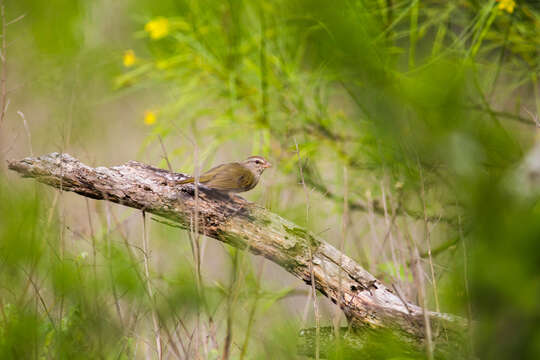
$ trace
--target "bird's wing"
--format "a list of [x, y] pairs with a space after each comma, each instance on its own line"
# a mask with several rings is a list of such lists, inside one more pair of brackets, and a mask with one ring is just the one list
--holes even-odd
[[[227, 164], [222, 164], [212, 168], [199, 176], [199, 183], [203, 184], [207, 183], [212, 180], [219, 171], [224, 165], [229, 165]], [[189, 177], [185, 179], [178, 182], [180, 184], [182, 184], [193, 183], [195, 179], [194, 177]]]
[[[219, 165], [200, 175], [199, 179], [199, 183], [203, 184], [211, 188], [224, 191], [246, 191], [251, 189], [256, 185], [258, 180], [254, 174], [242, 164], [235, 162], [233, 163], [228, 163]], [[179, 182], [179, 184], [194, 183], [194, 178], [190, 177]]]
[[253, 174], [253, 172], [243, 166], [242, 165], [243, 170], [241, 174], [237, 179], [238, 189], [242, 189], [245, 191], [252, 189], [257, 183], [258, 182], [258, 178]]
[[212, 168], [199, 176], [199, 182], [204, 184], [212, 181], [217, 176], [225, 169], [227, 165], [232, 165], [230, 164], [222, 164]]
[[212, 188], [225, 191], [233, 191], [244, 190], [252, 188], [256, 181], [255, 177], [252, 172], [243, 165], [239, 163], [228, 163], [216, 167], [210, 170], [200, 177], [205, 179], [200, 182]]

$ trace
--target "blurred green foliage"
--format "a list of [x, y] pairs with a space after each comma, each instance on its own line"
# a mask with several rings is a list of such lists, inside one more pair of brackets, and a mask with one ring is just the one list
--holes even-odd
[[[7, 28], [27, 41], [14, 49], [16, 70], [32, 74], [30, 90], [37, 94], [47, 92], [62, 100], [52, 113], [60, 115], [61, 143], [71, 136], [77, 140], [100, 136], [93, 130], [102, 126], [90, 112], [98, 102], [134, 95], [151, 97], [151, 104], [138, 118], [146, 121], [148, 135], [139, 149], [141, 155], [170, 140], [169, 157], [182, 163], [184, 173], [195, 160], [193, 144], [198, 143], [198, 160], [230, 159], [250, 153], [268, 156], [285, 180], [266, 191], [265, 206], [315, 230], [319, 221], [345, 218], [343, 227], [332, 234], [347, 239], [346, 251], [388, 283], [396, 284], [413, 300], [418, 301], [418, 279], [412, 274], [414, 247], [423, 255], [433, 249], [434, 274], [426, 256], [422, 256], [429, 306], [476, 320], [471, 351], [447, 355], [495, 359], [540, 357], [540, 230], [537, 192], [520, 195], [510, 179], [537, 139], [535, 123], [523, 108], [539, 114], [540, 10], [535, 1], [301, 1], [126, 1], [111, 10], [101, 2], [20, 0], [6, 5], [8, 20], [24, 13], [27, 17]], [[304, 325], [287, 317], [282, 300], [295, 295], [290, 288], [274, 291], [265, 288], [248, 259], [232, 249], [227, 253], [228, 279], [199, 283], [188, 240], [169, 229], [156, 231], [170, 264], [151, 272], [154, 294], [148, 293], [141, 251], [122, 230], [109, 230], [102, 209], [87, 215], [101, 218], [91, 236], [75, 234], [41, 188], [21, 187], [1, 176], [0, 181], [0, 358], [143, 358], [142, 343], [155, 353], [150, 313], [157, 312], [165, 340], [178, 344], [178, 354], [205, 354], [212, 359], [222, 355], [227, 321], [234, 316], [232, 357], [243, 358], [296, 358], [297, 332]], [[425, 352], [408, 348], [390, 335], [368, 337], [361, 350], [336, 348], [329, 358], [423, 358]], [[187, 349], [200, 322], [206, 322], [209, 342]], [[305, 196], [299, 182], [300, 165], [312, 199], [309, 219], [305, 214]], [[66, 237], [83, 241], [65, 248]], [[64, 130], [73, 124], [72, 136]]]

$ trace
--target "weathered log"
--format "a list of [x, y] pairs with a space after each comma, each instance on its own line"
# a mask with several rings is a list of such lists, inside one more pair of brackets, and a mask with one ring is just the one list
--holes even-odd
[[[187, 229], [198, 219], [197, 231], [207, 236], [266, 258], [276, 263], [308, 284], [311, 284], [310, 261], [312, 264], [316, 288], [340, 307], [353, 327], [365, 327], [397, 330], [408, 338], [421, 343], [424, 337], [423, 309], [401, 298], [353, 260], [319, 237], [287, 220], [238, 196], [231, 196], [217, 192], [199, 185], [198, 200], [195, 196], [195, 188], [193, 184], [178, 185], [179, 180], [184, 179], [187, 175], [175, 173], [133, 161], [121, 166], [92, 168], [67, 154], [52, 153], [39, 157], [31, 157], [16, 161], [8, 161], [9, 168], [19, 173], [24, 177], [32, 177], [38, 181], [66, 191], [71, 191], [90, 198], [109, 201], [138, 209], [167, 218]], [[464, 320], [456, 316], [429, 311], [432, 327], [448, 329], [439, 334], [464, 333], [467, 326]], [[198, 217], [193, 215], [198, 210]]]

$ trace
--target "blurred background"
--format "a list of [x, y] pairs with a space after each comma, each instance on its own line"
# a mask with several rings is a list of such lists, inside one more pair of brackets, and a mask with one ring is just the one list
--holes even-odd
[[[0, 358], [158, 358], [155, 328], [159, 329], [162, 358], [297, 359], [298, 332], [305, 327], [331, 326], [337, 312], [334, 305], [319, 295], [320, 315], [316, 322], [310, 288], [271, 262], [202, 237], [201, 280], [198, 284], [188, 233], [146, 218], [151, 252], [147, 253], [152, 297], [147, 294], [142, 246], [143, 218], [139, 211], [54, 190], [7, 171], [6, 160], [63, 151], [92, 166], [112, 166], [135, 160], [185, 173], [253, 155], [265, 155], [275, 166], [264, 174], [260, 185], [244, 197], [312, 231], [340, 249], [406, 298], [432, 310], [456, 314], [476, 322], [468, 344], [459, 357], [539, 359], [540, 353], [540, 229], [537, 182], [540, 171], [540, 151], [534, 152], [539, 130], [540, 4], [534, 0], [464, 1], [289, 1], [57, 0], [2, 1], [2, 42], [0, 102], [5, 110], [0, 127]], [[423, 358], [425, 353], [408, 353], [387, 338], [350, 354], [326, 352], [330, 358]], [[307, 186], [301, 185], [300, 168]]]

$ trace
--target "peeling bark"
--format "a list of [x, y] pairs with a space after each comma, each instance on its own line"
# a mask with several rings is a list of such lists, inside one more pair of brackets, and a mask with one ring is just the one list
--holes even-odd
[[[121, 166], [92, 168], [67, 154], [52, 153], [48, 155], [9, 162], [9, 168], [26, 177], [34, 178], [38, 181], [66, 191], [71, 191], [90, 198], [109, 201], [142, 210], [172, 220], [187, 229], [194, 218], [193, 214], [197, 205], [200, 233], [238, 248], [245, 249], [256, 255], [261, 255], [279, 265], [308, 284], [311, 280], [309, 268], [310, 252], [313, 257], [313, 268], [316, 288], [335, 303], [339, 304], [353, 327], [394, 329], [412, 341], [422, 342], [424, 337], [423, 311], [421, 307], [404, 301], [396, 294], [353, 260], [319, 237], [287, 220], [238, 196], [229, 196], [199, 185], [199, 199], [196, 205], [194, 184], [178, 185], [179, 180], [186, 178], [186, 174], [174, 173], [133, 161]], [[460, 317], [429, 311], [433, 328], [445, 328], [445, 338], [449, 332], [456, 334], [465, 333], [466, 321]]]

